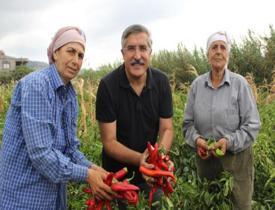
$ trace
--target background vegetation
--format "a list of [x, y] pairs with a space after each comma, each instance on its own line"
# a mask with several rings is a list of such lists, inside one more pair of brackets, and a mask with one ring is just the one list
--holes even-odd
[[[169, 51], [163, 50], [153, 55], [151, 65], [166, 72], [170, 79], [173, 92], [174, 115], [173, 120], [175, 131], [174, 143], [172, 147], [171, 155], [176, 167], [177, 184], [175, 187], [175, 192], [168, 198], [163, 198], [164, 209], [231, 209], [230, 197], [232, 189], [232, 177], [226, 173], [218, 180], [211, 182], [199, 179], [196, 174], [195, 159], [195, 152], [189, 147], [185, 143], [182, 133], [182, 123], [184, 108], [186, 102], [189, 85], [196, 76], [209, 71], [204, 49], [196, 49], [191, 53], [180, 43], [175, 51]], [[255, 167], [255, 190], [253, 198], [253, 209], [275, 209], [275, 105], [275, 34], [274, 30], [270, 25], [270, 34], [265, 37], [260, 37], [249, 31], [247, 37], [239, 44], [233, 43], [229, 67], [232, 71], [240, 73], [247, 78], [250, 83], [257, 101], [258, 107], [260, 113], [262, 125], [260, 132], [254, 145]], [[100, 78], [120, 64], [118, 63], [101, 66], [98, 71], [84, 70], [80, 76], [73, 82], [77, 90], [80, 109], [78, 127], [78, 135], [81, 140], [81, 149], [89, 159], [100, 165], [100, 157], [102, 146], [100, 139], [97, 123], [95, 119], [95, 103], [97, 87]], [[0, 75], [0, 93], [0, 143], [1, 143], [4, 120], [11, 98], [12, 90], [16, 83], [12, 81], [19, 79], [23, 74], [21, 76], [2, 79], [4, 75]], [[87, 196], [81, 191], [86, 184], [76, 183], [71, 183], [68, 190], [69, 196], [69, 209], [86, 209], [85, 202]], [[141, 194], [138, 206], [131, 209], [148, 209], [148, 202]]]

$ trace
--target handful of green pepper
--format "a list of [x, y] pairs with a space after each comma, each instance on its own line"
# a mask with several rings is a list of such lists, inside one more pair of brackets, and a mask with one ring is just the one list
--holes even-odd
[[220, 157], [224, 156], [224, 154], [222, 150], [218, 148], [214, 149], [214, 145], [215, 141], [214, 140], [210, 140], [207, 142], [208, 146], [208, 150], [205, 150], [207, 149], [201, 147], [197, 147], [197, 152], [199, 156], [203, 159], [207, 159], [211, 156], [214, 155], [214, 156], [219, 158]]

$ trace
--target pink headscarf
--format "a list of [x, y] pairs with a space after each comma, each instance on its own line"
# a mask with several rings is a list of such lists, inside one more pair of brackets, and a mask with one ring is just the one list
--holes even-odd
[[47, 50], [48, 60], [49, 60], [49, 64], [51, 64], [54, 62], [53, 57], [53, 53], [58, 49], [68, 43], [73, 42], [77, 42], [81, 44], [84, 48], [85, 49], [86, 38], [84, 32], [80, 29], [78, 27], [70, 26], [66, 26], [68, 27], [64, 27], [58, 30], [55, 35]]

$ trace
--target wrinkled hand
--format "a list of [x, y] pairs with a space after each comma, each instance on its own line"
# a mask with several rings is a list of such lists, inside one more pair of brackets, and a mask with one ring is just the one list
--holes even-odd
[[214, 145], [214, 149], [220, 148], [218, 149], [222, 150], [223, 154], [225, 154], [227, 149], [227, 139], [223, 138], [221, 138], [221, 139], [217, 141]]
[[197, 155], [198, 154], [200, 158], [204, 160], [209, 158], [210, 157], [210, 153], [208, 151], [209, 148], [208, 147], [207, 141], [204, 139], [200, 137], [196, 140], [197, 151]]
[[104, 173], [108, 173], [107, 174], [109, 173], [104, 169], [102, 167], [98, 166], [95, 164], [94, 164], [89, 168], [100, 171]]
[[86, 181], [90, 184], [92, 192], [92, 193], [97, 200], [112, 200], [112, 195], [116, 194], [111, 190], [111, 189], [109, 186], [104, 183], [104, 180], [108, 174], [105, 170], [100, 168], [101, 167], [96, 167], [96, 169], [95, 170], [92, 166], [89, 170], [88, 168], [88, 177]]
[[200, 137], [196, 140], [196, 146], [199, 147], [204, 148], [202, 149], [208, 150], [208, 145], [206, 140]]

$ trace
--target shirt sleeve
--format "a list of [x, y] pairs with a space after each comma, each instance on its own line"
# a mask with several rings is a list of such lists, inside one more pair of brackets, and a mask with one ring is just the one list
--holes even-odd
[[253, 142], [255, 140], [260, 128], [260, 119], [255, 100], [252, 92], [251, 89], [248, 84], [243, 82], [241, 85], [239, 94], [238, 99], [239, 97], [239, 105], [240, 123], [239, 130], [238, 128], [235, 132], [227, 133], [224, 137], [229, 140], [228, 141], [228, 150], [233, 152], [236, 153], [241, 151], [249, 147]]
[[74, 141], [75, 142], [74, 145], [71, 145], [70, 154], [71, 159], [73, 163], [84, 166], [89, 168], [90, 167], [91, 167], [93, 163], [87, 159], [81, 151], [80, 152], [78, 148], [79, 146], [79, 141], [76, 137]]
[[194, 111], [193, 109], [195, 101], [195, 84], [194, 82], [191, 86], [188, 96], [187, 104], [186, 104], [184, 116], [183, 125], [183, 136], [185, 137], [186, 143], [192, 147], [196, 148], [195, 142], [198, 137], [200, 137], [200, 136], [194, 125]]
[[[55, 183], [66, 182], [70, 180], [79, 181], [85, 181], [88, 174], [88, 170], [87, 166], [80, 165], [72, 162], [70, 158], [65, 156], [62, 152], [53, 148], [53, 143], [52, 132], [54, 132], [54, 127], [52, 117], [53, 112], [51, 103], [47, 94], [46, 88], [50, 88], [41, 81], [37, 80], [33, 80], [23, 85], [21, 99], [21, 117], [23, 133], [29, 157], [33, 165], [39, 172], [50, 180]], [[73, 157], [78, 156], [74, 154]]]
[[116, 114], [114, 108], [114, 103], [111, 98], [110, 94], [104, 81], [105, 80], [101, 80], [97, 91], [96, 104], [96, 119], [100, 122], [106, 122], [106, 123], [110, 122], [114, 122], [116, 119]]

